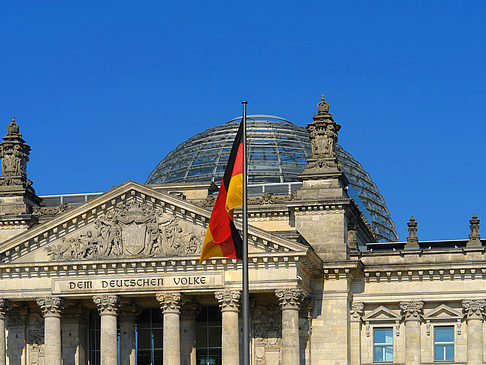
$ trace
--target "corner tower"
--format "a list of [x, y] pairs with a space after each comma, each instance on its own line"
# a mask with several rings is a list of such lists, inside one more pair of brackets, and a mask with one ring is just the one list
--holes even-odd
[[0, 154], [2, 171], [0, 178], [0, 242], [26, 230], [36, 222], [32, 212], [33, 206], [39, 205], [41, 199], [36, 195], [31, 182], [27, 177], [26, 165], [29, 159], [30, 147], [26, 144], [19, 132], [19, 126], [13, 117], [8, 127], [8, 132], [0, 144]]
[[317, 113], [313, 117], [313, 121], [307, 125], [312, 149], [304, 170], [299, 176], [302, 182], [302, 188], [297, 191], [296, 199], [290, 204], [294, 211], [296, 229], [321, 257], [325, 261], [348, 259], [350, 250], [358, 250], [358, 245], [375, 241], [373, 233], [357, 206], [347, 193], [349, 182], [336, 155], [336, 144], [341, 126], [334, 121], [333, 116], [329, 111], [329, 105], [323, 97], [317, 106]]

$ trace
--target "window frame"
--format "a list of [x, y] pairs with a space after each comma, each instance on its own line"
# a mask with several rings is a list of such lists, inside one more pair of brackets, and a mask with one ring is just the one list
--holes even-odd
[[[392, 326], [388, 326], [382, 325], [384, 326], [373, 326], [373, 337], [372, 341], [373, 347], [373, 363], [393, 363], [394, 359], [394, 327]], [[376, 343], [375, 338], [375, 330], [386, 329], [391, 330], [391, 343]], [[375, 357], [375, 348], [378, 348], [376, 347], [382, 348], [382, 354], [384, 359], [386, 354], [385, 349], [391, 347], [392, 351], [392, 359], [390, 360], [376, 360]]]
[[[433, 325], [433, 352], [434, 362], [437, 363], [450, 363], [455, 361], [456, 353], [455, 349], [456, 345], [456, 334], [455, 325], [453, 324], [447, 324], [443, 324]], [[435, 332], [436, 328], [443, 328], [445, 327], [450, 328], [452, 331], [452, 335], [453, 341], [451, 342], [437, 342], [436, 339], [436, 334]], [[446, 357], [446, 349], [447, 345], [452, 345], [453, 351], [453, 357], [452, 359], [448, 359], [440, 360], [436, 359], [436, 347], [438, 346], [442, 346], [444, 358]]]

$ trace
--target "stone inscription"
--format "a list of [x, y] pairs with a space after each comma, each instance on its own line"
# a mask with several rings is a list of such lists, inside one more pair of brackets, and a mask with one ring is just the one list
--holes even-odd
[[171, 289], [202, 289], [211, 287], [218, 287], [223, 285], [223, 277], [221, 273], [217, 274], [188, 275], [166, 276], [119, 276], [115, 278], [98, 278], [78, 280], [58, 279], [53, 279], [52, 290], [53, 294], [85, 293], [96, 292], [114, 292], [137, 291], [153, 291]]

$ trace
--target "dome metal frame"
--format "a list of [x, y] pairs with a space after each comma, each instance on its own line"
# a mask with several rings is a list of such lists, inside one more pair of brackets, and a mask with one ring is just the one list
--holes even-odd
[[[307, 130], [283, 118], [269, 115], [249, 115], [247, 119], [248, 163], [248, 184], [286, 183], [300, 181], [298, 176], [304, 169], [307, 159], [311, 153], [311, 146]], [[220, 184], [233, 142], [241, 116], [218, 126], [210, 128], [192, 137], [180, 144], [161, 161], [148, 177], [146, 184], [151, 184], [211, 181]], [[336, 144], [336, 154], [350, 185], [371, 217], [371, 224], [379, 241], [397, 241], [398, 237], [393, 220], [380, 191], [362, 165], [340, 146]]]

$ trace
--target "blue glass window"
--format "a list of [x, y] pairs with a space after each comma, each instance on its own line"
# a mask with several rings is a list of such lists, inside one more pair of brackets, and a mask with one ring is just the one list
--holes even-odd
[[373, 350], [374, 354], [374, 362], [393, 362], [393, 330], [390, 326], [385, 328], [374, 328], [374, 346]]
[[434, 329], [434, 361], [454, 361], [454, 326], [435, 326]]

